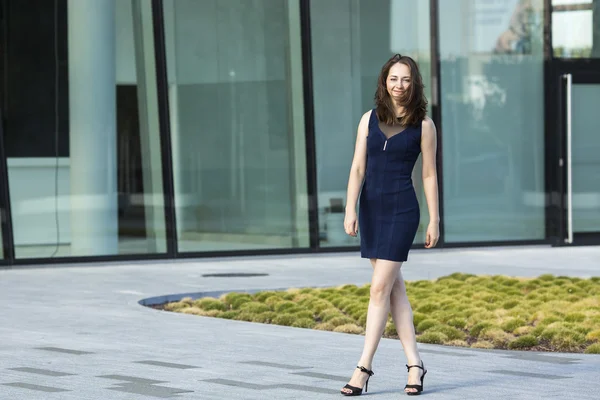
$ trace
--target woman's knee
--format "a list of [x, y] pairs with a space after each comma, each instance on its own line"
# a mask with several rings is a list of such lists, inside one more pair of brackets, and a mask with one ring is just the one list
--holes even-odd
[[394, 282], [390, 295], [393, 302], [394, 301], [407, 302], [408, 300], [405, 286], [403, 281], [399, 278], [397, 278]]
[[372, 282], [370, 290], [370, 298], [375, 301], [383, 301], [390, 297], [392, 291], [393, 285], [383, 280], [376, 280]]
[[383, 260], [376, 260], [374, 266], [374, 271], [371, 286], [370, 294], [372, 299], [376, 301], [380, 300], [383, 301], [388, 301], [399, 270], [400, 264], [391, 261]]
[[397, 276], [395, 277], [392, 289], [396, 292], [398, 291], [405, 292], [405, 284], [403, 279], [399, 272]]

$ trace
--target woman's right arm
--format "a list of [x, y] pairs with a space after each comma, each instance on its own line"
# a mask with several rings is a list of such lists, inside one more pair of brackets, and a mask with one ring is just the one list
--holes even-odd
[[357, 213], [356, 208], [361, 187], [363, 183], [366, 169], [367, 151], [367, 145], [368, 125], [370, 117], [372, 111], [368, 111], [362, 117], [359, 123], [357, 131], [357, 135], [354, 154], [349, 176], [347, 192], [346, 208], [344, 226], [346, 233], [352, 236], [356, 236], [358, 231]]

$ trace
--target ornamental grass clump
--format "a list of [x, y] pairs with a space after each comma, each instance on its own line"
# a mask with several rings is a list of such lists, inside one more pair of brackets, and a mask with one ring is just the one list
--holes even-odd
[[[413, 319], [418, 342], [425, 343], [486, 349], [495, 348], [500, 349], [600, 353], [600, 278], [583, 279], [545, 274], [533, 279], [514, 278], [505, 276], [480, 276], [456, 273], [435, 280], [406, 282], [407, 291], [413, 308]], [[264, 291], [256, 294], [242, 293], [228, 293], [219, 298], [185, 299], [160, 306], [163, 310], [201, 316], [355, 334], [364, 334], [369, 298], [370, 286], [343, 285], [338, 287], [317, 289], [307, 288], [282, 291]], [[398, 337], [395, 326], [390, 316], [384, 331], [384, 337]]]

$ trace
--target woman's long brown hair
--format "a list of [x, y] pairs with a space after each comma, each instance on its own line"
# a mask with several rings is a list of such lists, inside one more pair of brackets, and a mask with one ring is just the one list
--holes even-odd
[[402, 125], [409, 126], [417, 126], [423, 121], [426, 115], [428, 102], [424, 94], [424, 87], [422, 79], [417, 63], [410, 57], [396, 54], [385, 63], [382, 68], [378, 80], [378, 86], [375, 95], [376, 113], [379, 120], [389, 125], [397, 124], [396, 111], [392, 99], [387, 91], [386, 81], [392, 66], [398, 63], [404, 64], [409, 68], [411, 77], [411, 83], [408, 90], [402, 94], [399, 104], [404, 107], [405, 113], [402, 119]]

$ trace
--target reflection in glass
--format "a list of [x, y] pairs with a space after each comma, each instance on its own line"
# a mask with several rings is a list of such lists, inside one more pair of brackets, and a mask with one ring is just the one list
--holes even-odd
[[555, 57], [566, 58], [600, 58], [600, 0], [552, 0], [552, 37], [553, 53]]
[[308, 247], [308, 207], [303, 117], [302, 68], [298, 1], [265, 0], [233, 3], [225, 1], [202, 1], [173, 0], [164, 2], [165, 26], [169, 80], [169, 94], [178, 244], [180, 252], [252, 249]]
[[515, 0], [502, 2], [507, 6], [500, 7], [494, 2], [451, 0], [440, 2], [440, 28], [442, 127], [443, 146], [444, 212], [445, 238], [447, 242], [494, 241], [541, 239], [545, 236], [544, 181], [543, 47], [542, 42], [543, 0]]
[[597, 112], [600, 101], [600, 84], [573, 84], [572, 89], [572, 150], [571, 161], [572, 165], [573, 217], [573, 231], [577, 233], [588, 232], [600, 232], [600, 136], [598, 132]]
[[[343, 226], [346, 192], [350, 166], [354, 150], [358, 123], [363, 113], [374, 107], [373, 99], [377, 84], [377, 78], [383, 64], [395, 53], [408, 54], [418, 62], [425, 86], [426, 97], [431, 101], [429, 14], [429, 2], [409, 0], [341, 0], [311, 2], [311, 19], [314, 103], [320, 242], [320, 246], [358, 246], [360, 239], [346, 235]], [[421, 172], [421, 159], [419, 158], [413, 174], [413, 181], [421, 207], [422, 219], [415, 241], [422, 244], [429, 219], [422, 187]]]
[[76, 0], [50, 2], [38, 1], [35, 8], [26, 2], [12, 2], [6, 18], [10, 44], [7, 70], [6, 141], [16, 258], [74, 256], [94, 256], [139, 253], [159, 253], [166, 252], [161, 165], [153, 58], [143, 56], [153, 53], [152, 16], [149, 2]]

